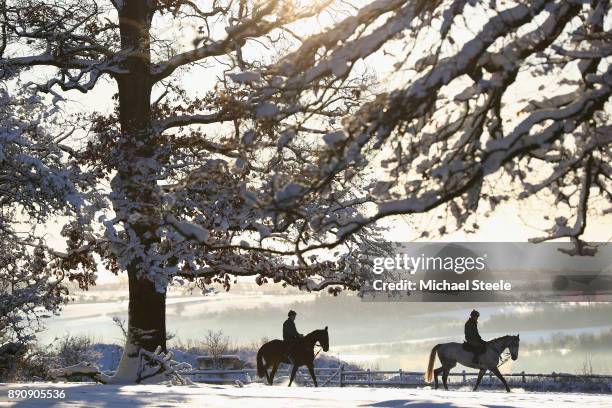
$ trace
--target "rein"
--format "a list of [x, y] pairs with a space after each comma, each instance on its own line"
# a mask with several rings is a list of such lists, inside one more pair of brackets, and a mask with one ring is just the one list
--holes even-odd
[[[314, 338], [313, 340], [314, 340], [312, 344], [313, 350], [314, 352], [314, 348], [317, 347], [318, 347], [318, 351], [314, 354], [314, 358], [316, 358], [318, 355], [323, 349], [319, 342], [318, 338]], [[305, 339], [309, 337], [312, 334], [314, 334], [314, 332], [311, 332], [313, 333], [309, 333], [306, 337], [305, 335]]]
[[498, 358], [499, 362], [497, 366], [498, 367], [502, 366], [504, 364], [510, 359], [511, 355], [510, 351], [502, 351], [509, 347], [507, 344], [500, 352], [494, 345], [489, 346], [498, 354]]

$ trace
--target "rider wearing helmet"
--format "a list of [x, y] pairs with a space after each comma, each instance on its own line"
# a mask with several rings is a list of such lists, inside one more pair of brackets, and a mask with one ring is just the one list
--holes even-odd
[[470, 315], [470, 317], [465, 324], [465, 339], [467, 343], [471, 345], [474, 350], [474, 356], [473, 360], [474, 364], [478, 364], [478, 360], [480, 355], [486, 351], [487, 342], [482, 339], [478, 331], [477, 322], [478, 318], [480, 314], [477, 310], [473, 310]]

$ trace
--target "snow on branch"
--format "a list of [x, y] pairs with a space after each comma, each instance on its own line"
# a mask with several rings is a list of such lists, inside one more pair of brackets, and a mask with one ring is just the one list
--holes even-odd
[[[173, 384], [178, 385], [187, 385], [192, 383], [187, 377], [183, 377], [179, 372], [191, 370], [192, 366], [187, 363], [174, 361], [172, 352], [163, 353], [160, 346], [153, 352], [140, 348], [138, 357], [140, 362], [136, 382], [139, 383], [156, 383], [169, 381]], [[116, 380], [113, 376], [102, 373], [98, 367], [87, 362], [82, 362], [74, 365], [62, 368], [49, 370], [48, 375], [51, 380], [56, 381], [65, 381], [75, 377], [87, 377], [97, 382], [104, 384], [110, 384], [115, 382]]]
[[157, 126], [160, 132], [173, 128], [178, 127], [193, 125], [220, 123], [232, 119], [232, 117], [221, 112], [218, 113], [206, 114], [184, 115], [176, 116], [165, 119], [159, 122]]
[[155, 381], [156, 377], [161, 377], [165, 380], [170, 379], [174, 384], [185, 385], [192, 384], [189, 379], [180, 375], [180, 371], [185, 371], [193, 369], [190, 364], [183, 362], [177, 362], [172, 360], [173, 354], [172, 352], [163, 353], [160, 346], [153, 353], [141, 348], [139, 352], [141, 360], [141, 368], [139, 374], [138, 383]]
[[99, 383], [106, 384], [111, 381], [111, 377], [100, 372], [99, 368], [96, 366], [86, 362], [82, 362], [75, 365], [62, 368], [49, 370], [48, 374], [50, 379], [54, 381], [66, 381], [73, 377], [88, 377]]

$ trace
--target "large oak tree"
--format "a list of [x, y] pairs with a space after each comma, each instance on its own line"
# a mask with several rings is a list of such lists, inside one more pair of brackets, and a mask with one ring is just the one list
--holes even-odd
[[[243, 85], [262, 80], [252, 69], [262, 66], [261, 58], [248, 58], [250, 38], [261, 42], [266, 49], [297, 41], [286, 25], [318, 15], [327, 4], [300, 5], [282, 1], [235, 1], [198, 4], [188, 1], [136, 1], [110, 3], [93, 1], [10, 1], [2, 3], [2, 75], [7, 88], [47, 96], [47, 104], [70, 111], [65, 128], [72, 127], [73, 137], [55, 137], [54, 142], [68, 159], [66, 166], [74, 166], [95, 179], [79, 185], [80, 199], [79, 212], [65, 224], [66, 251], [49, 250], [54, 259], [47, 267], [57, 275], [76, 281], [84, 288], [94, 283], [99, 262], [112, 272], [127, 272], [129, 283], [128, 341], [116, 375], [112, 379], [96, 376], [101, 381], [138, 381], [144, 378], [142, 360], [159, 347], [166, 349], [165, 297], [168, 285], [174, 280], [196, 281], [201, 288], [216, 281], [229, 288], [232, 277], [256, 275], [260, 284], [269, 279], [317, 291], [339, 284], [358, 289], [361, 275], [353, 251], [374, 242], [369, 232], [355, 235], [345, 251], [332, 262], [295, 256], [295, 243], [310, 233], [309, 223], [314, 216], [344, 217], [355, 211], [351, 206], [335, 204], [355, 195], [337, 180], [328, 198], [313, 203], [306, 213], [284, 214], [257, 204], [258, 196], [275, 189], [279, 206], [288, 209], [293, 195], [301, 194], [289, 180], [307, 178], [316, 169], [322, 146], [313, 138], [289, 143], [291, 136], [313, 122], [312, 134], [320, 135], [322, 122], [345, 115], [358, 101], [347, 102], [347, 96], [364, 85], [361, 79], [328, 85], [326, 94], [305, 97], [302, 104], [280, 112], [274, 101], [282, 98], [264, 87], [252, 92]], [[74, 112], [70, 105], [71, 91], [89, 93], [104, 85], [103, 76], [115, 81], [116, 96], [106, 102], [115, 109], [89, 114]], [[184, 90], [180, 80], [188, 68], [201, 69], [206, 81], [201, 97]], [[205, 69], [212, 60], [228, 67], [215, 73]], [[180, 47], [181, 32], [192, 33], [187, 47]], [[261, 241], [273, 242], [269, 248], [261, 248]]]

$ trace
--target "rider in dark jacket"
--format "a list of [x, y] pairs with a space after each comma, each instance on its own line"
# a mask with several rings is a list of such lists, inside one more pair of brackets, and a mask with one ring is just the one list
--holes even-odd
[[291, 341], [301, 337], [301, 334], [297, 331], [296, 326], [294, 321], [296, 316], [296, 311], [290, 310], [288, 314], [288, 318], [283, 325], [283, 341]]
[[296, 344], [298, 339], [303, 336], [297, 331], [296, 326], [294, 321], [297, 315], [295, 311], [291, 310], [288, 313], [288, 318], [283, 324], [283, 339], [287, 345], [287, 351], [289, 359], [292, 363], [294, 362], [293, 353], [293, 349]]
[[482, 339], [478, 331], [477, 322], [479, 315], [479, 311], [473, 310], [470, 315], [470, 317], [465, 324], [465, 338], [466, 342], [472, 346], [474, 350], [474, 355], [473, 362], [478, 365], [478, 359], [481, 354], [486, 351], [487, 342]]

